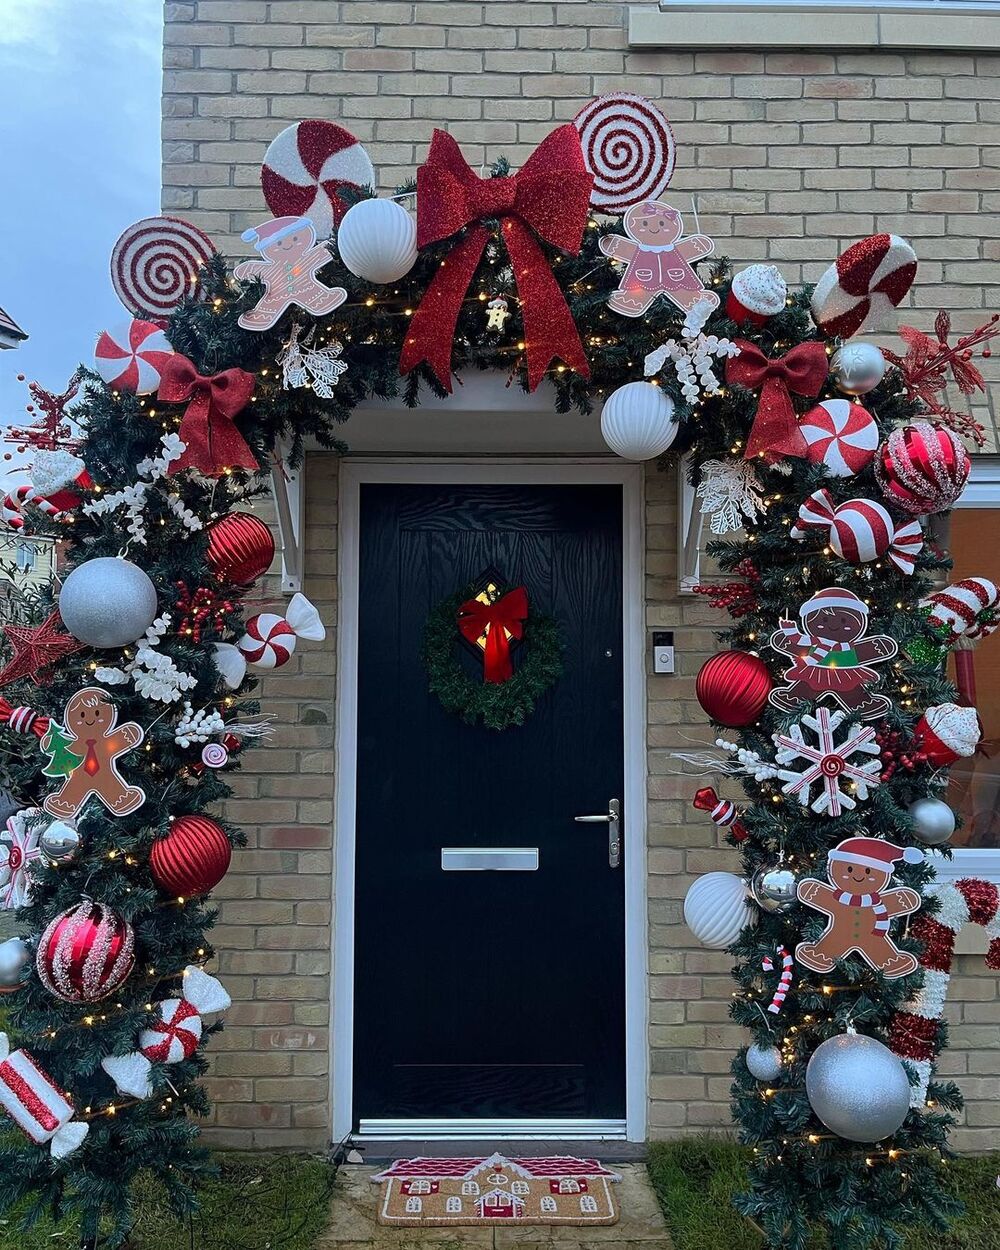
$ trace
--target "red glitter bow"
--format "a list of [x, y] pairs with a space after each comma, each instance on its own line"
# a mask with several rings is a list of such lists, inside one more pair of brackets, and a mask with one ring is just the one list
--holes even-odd
[[178, 431], [187, 448], [180, 458], [170, 464], [171, 473], [192, 467], [211, 477], [221, 477], [226, 467], [239, 467], [255, 471], [259, 469], [258, 460], [232, 421], [249, 402], [255, 383], [254, 375], [237, 367], [209, 376], [200, 375], [190, 360], [177, 353], [168, 358], [161, 375], [157, 398], [167, 402], [189, 402]]
[[768, 462], [774, 462], [785, 456], [806, 457], [806, 441], [798, 427], [790, 392], [807, 397], [817, 397], [828, 375], [828, 361], [824, 345], [818, 341], [800, 344], [778, 359], [768, 359], [758, 347], [748, 341], [736, 339], [741, 354], [728, 359], [726, 365], [726, 382], [762, 391], [745, 453], [746, 460], [762, 455]]
[[593, 176], [585, 167], [578, 132], [569, 124], [559, 127], [542, 142], [515, 176], [481, 179], [467, 164], [454, 138], [435, 129], [426, 163], [418, 171], [418, 247], [451, 237], [464, 227], [472, 227], [454, 246], [430, 284], [411, 321], [399, 363], [403, 375], [425, 360], [445, 389], [451, 392], [451, 351], [460, 308], [492, 233], [480, 221], [497, 217], [513, 269], [522, 310], [529, 388], [534, 391], [552, 360], [556, 357], [588, 379], [589, 365], [572, 316], [546, 258], [533, 235], [574, 256], [579, 251], [588, 213]]
[[513, 676], [508, 633], [517, 640], [523, 636], [523, 625], [529, 610], [526, 589], [522, 586], [512, 590], [493, 603], [486, 603], [474, 598], [463, 603], [458, 610], [458, 627], [464, 638], [475, 644], [485, 633], [486, 639], [484, 658], [484, 681], [501, 685]]

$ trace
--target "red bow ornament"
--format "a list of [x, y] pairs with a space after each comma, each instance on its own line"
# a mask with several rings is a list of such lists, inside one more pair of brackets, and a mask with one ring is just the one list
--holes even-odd
[[760, 398], [745, 453], [746, 460], [761, 456], [771, 464], [785, 456], [806, 457], [806, 442], [800, 430], [791, 398], [791, 392], [804, 397], [817, 397], [828, 375], [828, 361], [825, 346], [819, 342], [808, 342], [794, 347], [780, 358], [768, 359], [758, 347], [748, 341], [735, 339], [741, 354], [727, 359], [725, 381], [754, 390], [760, 389]]
[[570, 124], [559, 127], [542, 142], [515, 176], [481, 179], [466, 162], [455, 140], [443, 130], [434, 131], [427, 160], [417, 173], [417, 244], [421, 248], [469, 228], [454, 246], [432, 280], [409, 325], [400, 360], [400, 372], [405, 375], [425, 360], [446, 391], [451, 392], [451, 352], [460, 308], [492, 233], [481, 221], [497, 217], [514, 273], [522, 310], [529, 388], [534, 391], [554, 357], [589, 379], [589, 365], [570, 311], [536, 237], [574, 256], [579, 251], [588, 215], [593, 176], [585, 167], [578, 131]]
[[463, 637], [475, 646], [485, 633], [484, 681], [500, 685], [512, 677], [513, 671], [510, 654], [510, 638], [519, 639], [523, 636], [523, 625], [529, 610], [526, 590], [523, 586], [514, 589], [492, 603], [485, 603], [475, 597], [462, 604], [458, 611], [458, 627]]
[[247, 406], [254, 389], [255, 379], [252, 373], [234, 367], [210, 376], [200, 375], [190, 360], [179, 354], [173, 354], [163, 368], [157, 395], [160, 400], [177, 403], [189, 401], [177, 434], [186, 445], [186, 450], [170, 466], [171, 473], [193, 467], [207, 476], [219, 478], [229, 466], [259, 471], [258, 460], [234, 424], [234, 418]]

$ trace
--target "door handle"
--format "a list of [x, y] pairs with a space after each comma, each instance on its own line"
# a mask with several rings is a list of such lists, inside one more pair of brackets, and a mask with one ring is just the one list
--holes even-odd
[[608, 810], [607, 814], [575, 816], [575, 821], [579, 823], [606, 823], [608, 827], [608, 857], [609, 867], [613, 869], [620, 867], [621, 855], [621, 804], [617, 798], [611, 798], [608, 804]]

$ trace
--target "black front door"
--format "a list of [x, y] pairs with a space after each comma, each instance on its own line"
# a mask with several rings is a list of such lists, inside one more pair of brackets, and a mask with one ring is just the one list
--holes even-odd
[[[606, 485], [368, 485], [361, 486], [356, 873], [355, 1120], [446, 1118], [625, 1118], [624, 871], [609, 866], [608, 825], [574, 822], [575, 815], [607, 813], [610, 798], [623, 799], [622, 487]], [[522, 727], [498, 732], [468, 725], [445, 711], [429, 690], [421, 650], [424, 623], [433, 607], [492, 569], [510, 586], [525, 585], [531, 605], [558, 620], [565, 646], [563, 674]], [[538, 851], [536, 871], [442, 870], [442, 848], [521, 848]], [[483, 671], [480, 658], [456, 640], [456, 653], [477, 679]]]

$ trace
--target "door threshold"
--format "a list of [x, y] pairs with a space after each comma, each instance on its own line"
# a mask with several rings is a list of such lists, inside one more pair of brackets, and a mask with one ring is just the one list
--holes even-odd
[[482, 1118], [472, 1119], [424, 1118], [420, 1119], [361, 1119], [357, 1133], [353, 1135], [358, 1141], [428, 1141], [563, 1140], [582, 1141], [626, 1140], [627, 1135], [626, 1119], [562, 1119]]

